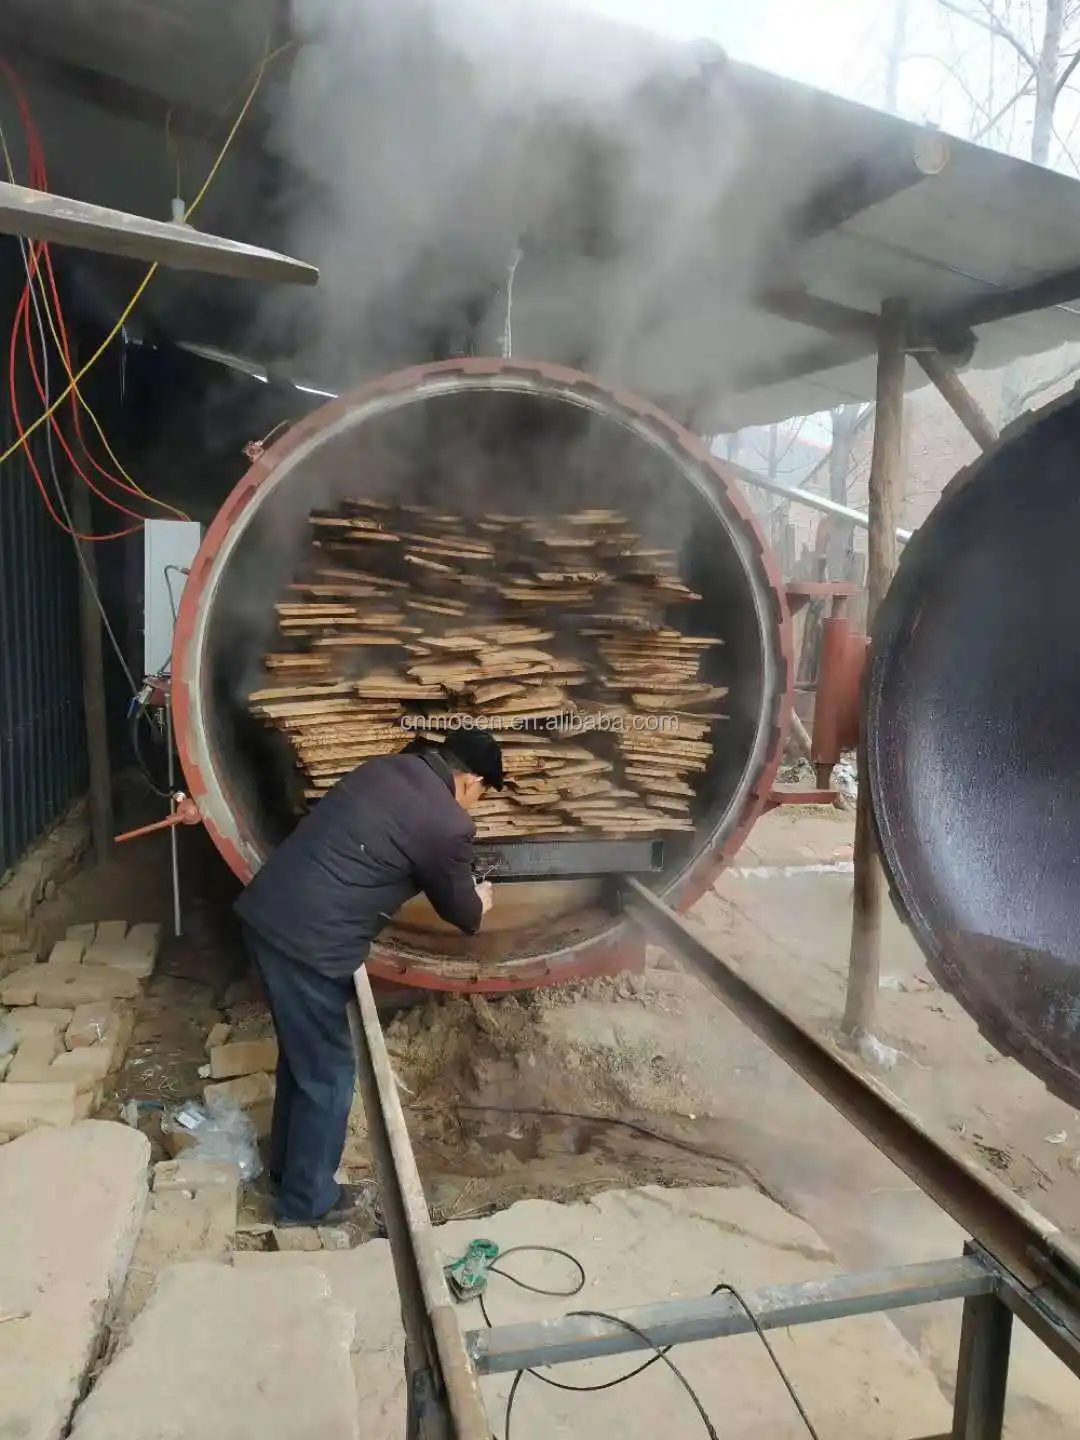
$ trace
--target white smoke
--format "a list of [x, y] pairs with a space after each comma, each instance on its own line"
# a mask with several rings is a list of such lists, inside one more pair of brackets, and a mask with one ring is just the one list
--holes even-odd
[[[744, 157], [736, 104], [716, 69], [717, 58], [539, 0], [293, 0], [293, 26], [304, 41], [280, 93], [272, 141], [301, 183], [287, 198], [287, 243], [322, 270], [317, 290], [276, 294], [260, 316], [260, 345], [337, 390], [379, 371], [474, 347], [499, 354], [506, 334], [508, 278], [513, 270], [513, 342], [515, 354], [591, 367], [613, 382], [633, 383], [663, 356], [674, 394], [702, 386], [715, 364], [700, 335], [701, 276], [716, 268], [723, 199]], [[731, 249], [712, 289], [732, 291], [757, 260]], [[680, 348], [680, 326], [695, 340]]]

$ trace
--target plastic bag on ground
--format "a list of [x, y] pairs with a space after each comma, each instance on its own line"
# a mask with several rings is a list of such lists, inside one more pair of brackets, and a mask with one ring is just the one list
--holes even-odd
[[193, 1143], [187, 1152], [193, 1159], [237, 1165], [242, 1180], [249, 1181], [257, 1177], [263, 1168], [258, 1149], [256, 1129], [250, 1117], [235, 1101], [215, 1097], [205, 1104], [193, 1101], [186, 1101], [167, 1112], [162, 1122], [164, 1130], [185, 1132], [193, 1137]]

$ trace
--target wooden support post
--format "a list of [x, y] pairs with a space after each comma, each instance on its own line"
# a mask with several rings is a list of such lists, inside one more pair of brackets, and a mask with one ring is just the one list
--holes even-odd
[[959, 377], [954, 366], [937, 351], [918, 352], [914, 357], [968, 432], [984, 451], [991, 449], [997, 442], [997, 432], [985, 413], [969, 392]]
[[[84, 564], [80, 568], [79, 610], [82, 651], [84, 712], [88, 747], [91, 826], [96, 862], [101, 863], [111, 854], [114, 826], [105, 688], [102, 624], [96, 597], [98, 593], [95, 547], [92, 542], [78, 541]], [[92, 534], [92, 517], [89, 489], [77, 478], [72, 487], [71, 511], [75, 529], [83, 534]]]
[[[867, 633], [871, 632], [875, 616], [897, 567], [896, 531], [904, 495], [903, 456], [904, 390], [908, 309], [903, 301], [888, 301], [883, 305], [878, 358], [874, 434], [869, 483], [869, 512], [867, 590]], [[883, 883], [873, 824], [866, 759], [865, 733], [859, 742], [858, 773], [859, 780], [854, 853], [854, 895], [847, 998], [843, 1023], [844, 1032], [855, 1039], [872, 1033], [880, 975], [881, 916]]]

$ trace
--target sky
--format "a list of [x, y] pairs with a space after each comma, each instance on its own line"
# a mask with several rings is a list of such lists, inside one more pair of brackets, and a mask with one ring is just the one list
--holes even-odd
[[882, 69], [881, 47], [872, 37], [886, 33], [890, 22], [891, 0], [571, 0], [577, 5], [630, 23], [683, 38], [707, 37], [724, 46], [733, 57], [824, 88], [851, 95], [872, 85], [874, 71]]
[[[734, 58], [879, 108], [884, 104], [886, 53], [892, 37], [897, 0], [561, 0], [569, 4], [684, 39], [702, 36], [717, 41]], [[989, 136], [979, 135], [987, 116], [1019, 89], [1016, 55], [1009, 45], [949, 12], [936, 0], [902, 0], [908, 17], [900, 77], [899, 112], [911, 120], [932, 122], [956, 136], [977, 138], [1026, 159], [1030, 153], [1031, 101], [1019, 104]], [[1076, 177], [1080, 175], [1080, 70], [1057, 105], [1058, 132], [1049, 163]], [[1032, 29], [1040, 26], [1046, 0], [1027, 0], [1011, 8], [1021, 40], [1032, 50], [1038, 48]], [[1066, 34], [1065, 54], [1080, 47], [1080, 12], [1075, 12]], [[990, 95], [991, 112], [977, 108]]]

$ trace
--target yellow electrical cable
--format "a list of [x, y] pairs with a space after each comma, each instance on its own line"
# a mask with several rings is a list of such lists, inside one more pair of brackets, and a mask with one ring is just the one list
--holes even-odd
[[[0, 466], [10, 459], [57, 410], [106, 351], [121, 330], [159, 268], [161, 263], [155, 261], [151, 265], [108, 335], [56, 399], [29, 425], [15, 442], [0, 454]], [[254, 100], [269, 61], [282, 51], [264, 56], [244, 103], [231, 128], [199, 191], [185, 213], [185, 221], [191, 217], [205, 196], [228, 152], [238, 131]]]
[[[58, 355], [71, 384], [67, 393], [73, 391], [92, 422], [107, 452], [130, 487], [149, 503], [168, 511], [183, 520], [190, 519], [186, 513], [146, 492], [127, 473], [114, 454], [94, 412], [79, 390], [68, 364], [63, 345], [57, 331], [51, 301], [42, 271], [43, 267], [39, 264], [28, 271], [28, 280], [31, 275], [40, 295], [40, 299]], [[17, 183], [12, 161], [3, 130], [0, 128], [0, 145], [8, 178], [13, 185]]]

